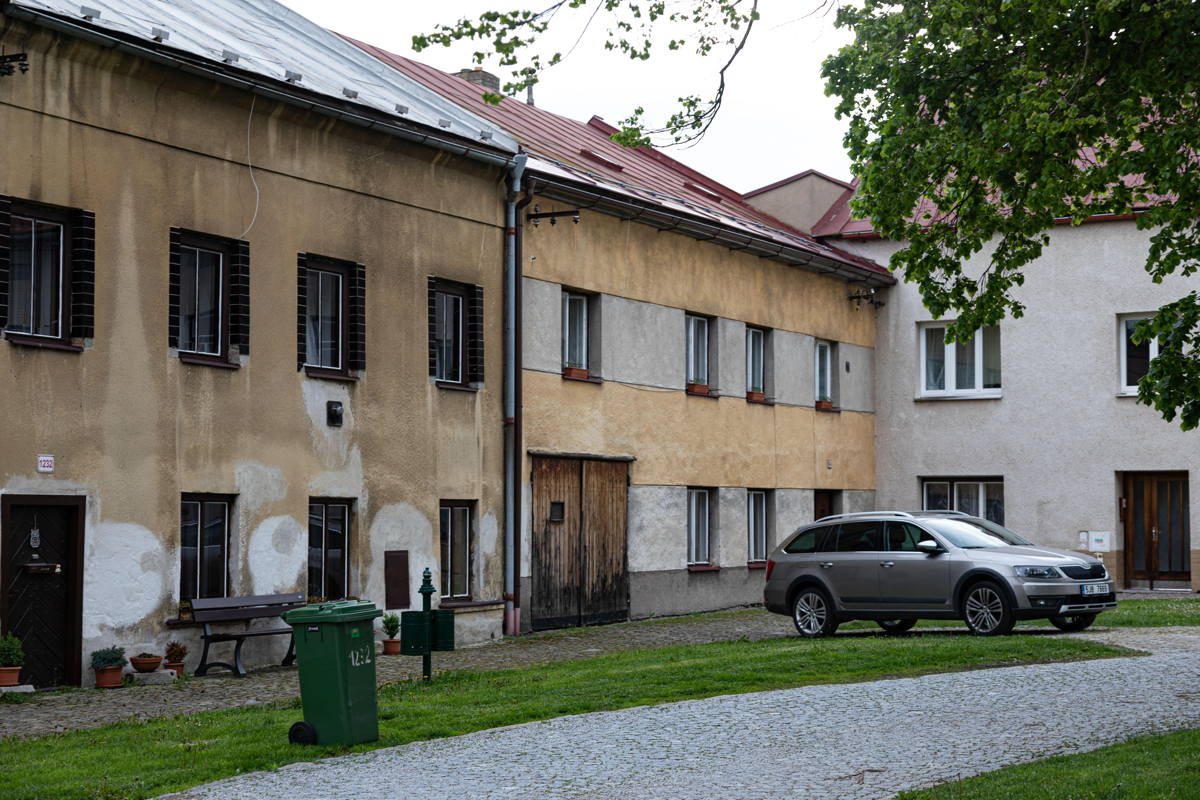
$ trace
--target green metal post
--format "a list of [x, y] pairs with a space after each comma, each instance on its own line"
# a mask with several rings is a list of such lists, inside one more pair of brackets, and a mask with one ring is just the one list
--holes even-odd
[[[423, 572], [423, 580], [419, 591], [422, 595], [422, 610], [428, 616], [432, 617], [431, 606], [431, 597], [435, 590], [431, 580], [431, 570], [427, 567]], [[432, 666], [431, 650], [427, 648], [422, 656], [423, 660], [423, 676], [426, 681], [431, 680]]]

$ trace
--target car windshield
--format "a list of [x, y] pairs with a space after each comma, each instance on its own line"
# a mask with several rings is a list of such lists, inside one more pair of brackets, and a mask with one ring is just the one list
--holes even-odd
[[1026, 545], [1030, 543], [1006, 528], [990, 521], [977, 519], [947, 518], [943, 519], [927, 519], [922, 521], [957, 547], [966, 549]]

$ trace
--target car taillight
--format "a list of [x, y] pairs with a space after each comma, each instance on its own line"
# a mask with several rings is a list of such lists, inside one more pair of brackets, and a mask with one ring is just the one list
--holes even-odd
[[765, 575], [765, 580], [769, 581], [770, 580], [775, 563], [773, 560], [768, 560], [766, 564]]

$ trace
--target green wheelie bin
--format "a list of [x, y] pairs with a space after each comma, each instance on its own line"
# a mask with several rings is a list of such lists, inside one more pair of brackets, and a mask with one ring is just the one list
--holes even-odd
[[371, 602], [348, 600], [310, 605], [284, 613], [282, 617], [293, 629], [305, 721], [295, 723], [288, 732], [292, 743], [348, 746], [378, 740], [374, 628], [373, 621], [383, 613]]

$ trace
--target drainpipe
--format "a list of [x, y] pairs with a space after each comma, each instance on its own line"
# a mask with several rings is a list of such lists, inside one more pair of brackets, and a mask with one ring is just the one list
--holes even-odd
[[519, 379], [519, 370], [517, 341], [518, 331], [518, 293], [520, 281], [520, 266], [517, 259], [518, 241], [517, 228], [518, 198], [521, 193], [523, 175], [528, 155], [520, 152], [513, 160], [510, 168], [510, 185], [506, 200], [505, 239], [504, 394], [505, 464], [505, 634], [512, 636], [520, 634], [520, 615], [517, 582], [519, 566], [516, 562], [518, 552], [520, 483], [518, 473], [519, 457], [517, 384]]

